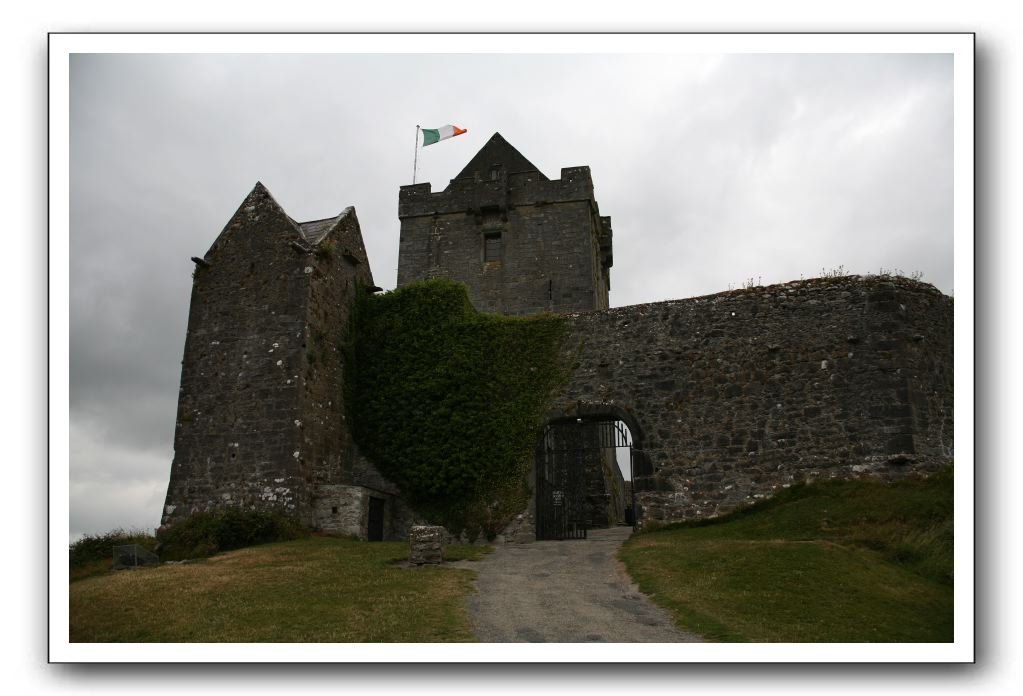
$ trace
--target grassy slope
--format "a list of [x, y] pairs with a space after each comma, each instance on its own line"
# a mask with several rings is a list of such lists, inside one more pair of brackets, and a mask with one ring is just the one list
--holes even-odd
[[941, 642], [953, 640], [952, 598], [952, 476], [950, 470], [925, 480], [886, 484], [862, 482], [831, 482], [793, 488], [767, 502], [713, 522], [687, 525], [634, 536], [622, 548], [621, 558], [644, 592], [672, 611], [679, 626], [713, 640], [781, 642]]
[[[370, 543], [331, 538], [315, 537], [295, 541], [252, 547], [218, 555], [201, 562], [109, 573], [70, 584], [70, 637], [73, 642], [435, 642], [472, 641], [462, 598], [473, 590], [473, 573], [467, 570], [425, 566], [416, 568], [394, 562], [408, 557], [408, 543]], [[445, 559], [472, 558], [482, 553], [479, 547], [448, 546], [444, 548]]]

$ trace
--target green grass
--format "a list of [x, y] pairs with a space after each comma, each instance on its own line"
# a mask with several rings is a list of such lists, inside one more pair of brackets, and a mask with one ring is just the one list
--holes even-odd
[[[473, 591], [473, 571], [441, 566], [412, 567], [398, 562], [408, 557], [407, 542], [371, 543], [327, 537], [311, 537], [294, 541], [262, 545], [225, 553], [195, 563], [113, 572], [80, 580], [70, 585], [70, 641], [75, 642], [445, 642], [474, 640], [466, 618], [464, 597]], [[445, 560], [476, 560], [490, 549], [467, 545], [445, 546]]]
[[768, 501], [715, 520], [678, 525], [629, 538], [619, 555], [642, 591], [673, 612], [677, 625], [711, 640], [771, 642], [945, 642], [953, 640], [953, 524], [952, 473], [949, 469], [926, 479], [887, 484], [861, 481], [830, 482], [794, 487]]

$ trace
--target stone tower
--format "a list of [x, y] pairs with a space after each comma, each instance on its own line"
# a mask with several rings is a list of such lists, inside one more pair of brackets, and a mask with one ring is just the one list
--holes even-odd
[[609, 307], [610, 271], [613, 262], [611, 219], [600, 215], [588, 166], [562, 168], [560, 179], [550, 180], [497, 132], [442, 192], [432, 193], [430, 182], [401, 187], [399, 194], [400, 241], [397, 286], [434, 277], [446, 277], [466, 283], [474, 306], [480, 311], [516, 315], [550, 312], [559, 313], [603, 309]]
[[193, 513], [228, 508], [278, 510], [306, 525], [364, 537], [389, 537], [396, 506], [394, 488], [356, 451], [347, 423], [343, 394], [345, 371], [342, 349], [357, 284], [374, 285], [356, 213], [351, 206], [335, 217], [300, 224], [287, 215], [262, 184], [258, 182], [201, 260], [197, 257], [183, 361], [174, 442], [175, 451], [162, 521], [167, 526]]

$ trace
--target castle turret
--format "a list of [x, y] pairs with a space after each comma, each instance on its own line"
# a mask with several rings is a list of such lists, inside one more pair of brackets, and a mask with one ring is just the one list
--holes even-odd
[[442, 192], [433, 193], [430, 183], [402, 186], [399, 195], [400, 241], [397, 286], [428, 278], [446, 277], [466, 283], [472, 303], [481, 311], [516, 315], [601, 309], [608, 308], [612, 257], [611, 219], [600, 215], [588, 166], [563, 168], [560, 179], [551, 180], [496, 132]]

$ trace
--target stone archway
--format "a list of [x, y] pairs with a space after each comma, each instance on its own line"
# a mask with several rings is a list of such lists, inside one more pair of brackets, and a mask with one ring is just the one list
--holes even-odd
[[573, 412], [550, 414], [541, 433], [536, 451], [534, 501], [536, 538], [540, 540], [551, 539], [586, 539], [588, 529], [634, 524], [635, 514], [633, 485], [635, 462], [643, 460], [642, 451], [637, 448], [640, 429], [631, 415], [620, 408], [603, 405], [600, 407], [580, 407]]

